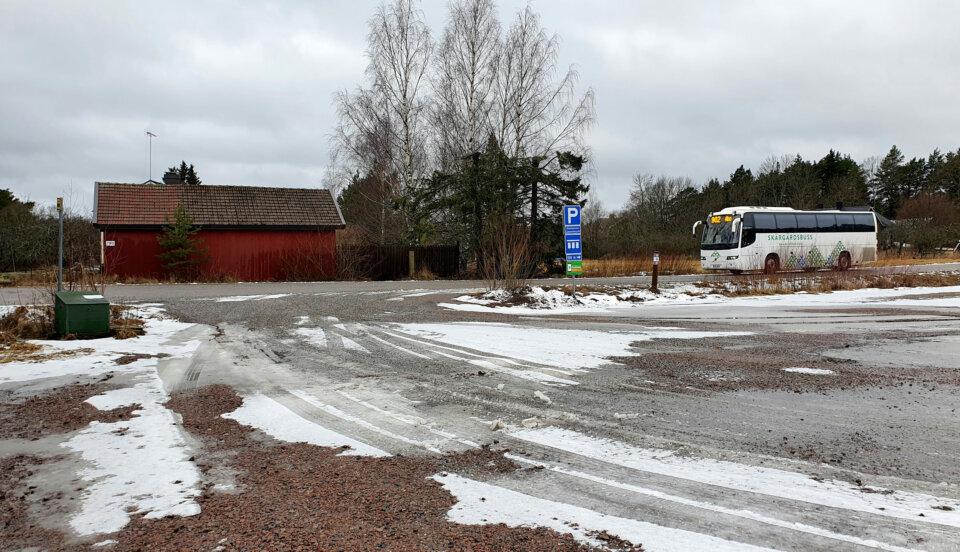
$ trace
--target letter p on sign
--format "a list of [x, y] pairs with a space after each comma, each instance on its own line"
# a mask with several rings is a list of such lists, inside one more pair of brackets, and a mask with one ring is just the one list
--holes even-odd
[[580, 225], [581, 207], [578, 205], [565, 205], [564, 208], [564, 225]]

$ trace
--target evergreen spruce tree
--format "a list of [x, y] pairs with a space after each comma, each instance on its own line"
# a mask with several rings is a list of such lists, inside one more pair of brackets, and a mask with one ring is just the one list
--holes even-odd
[[179, 166], [173, 166], [168, 168], [167, 171], [176, 173], [182, 183], [189, 185], [201, 185], [202, 181], [197, 174], [193, 164], [188, 164], [184, 161], [183, 160]]
[[900, 206], [902, 200], [901, 193], [902, 189], [903, 155], [898, 147], [894, 145], [880, 163], [869, 185], [871, 202], [875, 210], [886, 217], [893, 218]]
[[181, 203], [174, 212], [173, 221], [167, 223], [158, 239], [162, 252], [158, 255], [167, 274], [179, 281], [196, 277], [198, 267], [204, 260], [206, 253], [196, 235], [200, 229], [195, 227], [191, 218]]

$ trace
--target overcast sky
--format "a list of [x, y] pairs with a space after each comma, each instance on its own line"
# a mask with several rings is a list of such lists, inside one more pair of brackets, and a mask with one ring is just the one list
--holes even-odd
[[[94, 181], [142, 182], [148, 178], [146, 128], [159, 135], [153, 145], [153, 177], [159, 180], [164, 168], [183, 159], [195, 164], [204, 183], [309, 187], [322, 186], [335, 116], [331, 99], [335, 90], [355, 87], [363, 78], [366, 23], [378, 3], [360, 0], [292, 2], [54, 2], [0, 1], [0, 187], [43, 204], [66, 194], [75, 209], [90, 209]], [[768, 156], [794, 152], [815, 159], [834, 147], [859, 159], [884, 154], [894, 142], [909, 156], [960, 147], [960, 1], [716, 2], [533, 0], [546, 28], [562, 37], [561, 64], [576, 64], [583, 84], [596, 90], [597, 120], [587, 140], [592, 149], [591, 183], [607, 208], [617, 208], [626, 200], [632, 175], [638, 172], [690, 176], [699, 184], [712, 176], [725, 177], [742, 163], [755, 168]], [[445, 19], [446, 1], [425, 1], [420, 5], [436, 37]], [[525, 1], [503, 0], [497, 3], [505, 24]]]

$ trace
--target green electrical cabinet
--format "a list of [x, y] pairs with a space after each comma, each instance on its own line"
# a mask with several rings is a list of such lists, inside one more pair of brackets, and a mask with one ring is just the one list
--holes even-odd
[[101, 295], [94, 292], [60, 291], [55, 294], [55, 320], [57, 332], [61, 336], [72, 335], [85, 338], [102, 337], [110, 334], [110, 303]]

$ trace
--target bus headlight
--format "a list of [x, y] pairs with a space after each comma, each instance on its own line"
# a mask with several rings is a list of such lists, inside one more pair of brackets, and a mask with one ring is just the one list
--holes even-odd
[[738, 256], [728, 256], [727, 255], [726, 260], [730, 261], [731, 260], [736, 260], [740, 257]]
[[701, 256], [701, 261], [705, 261], [706, 259], [706, 257], [705, 256]]

